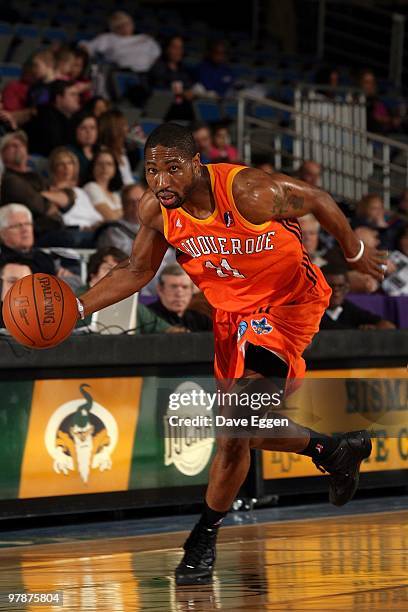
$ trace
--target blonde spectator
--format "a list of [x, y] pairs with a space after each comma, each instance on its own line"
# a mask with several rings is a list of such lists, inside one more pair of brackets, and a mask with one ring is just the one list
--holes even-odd
[[88, 195], [85, 190], [78, 187], [79, 162], [74, 153], [65, 147], [58, 147], [52, 151], [49, 160], [51, 190], [56, 189], [60, 190], [69, 189], [73, 190], [75, 197], [73, 205], [68, 211], [63, 213], [64, 224], [68, 226], [77, 226], [83, 229], [91, 229], [98, 225], [103, 221], [103, 217], [95, 208], [90, 200]]

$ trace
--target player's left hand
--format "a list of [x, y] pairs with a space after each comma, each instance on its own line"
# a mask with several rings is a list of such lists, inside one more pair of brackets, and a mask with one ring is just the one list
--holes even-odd
[[369, 274], [380, 282], [384, 280], [386, 269], [387, 271], [387, 263], [388, 251], [381, 251], [366, 245], [362, 257], [357, 262], [350, 264], [352, 268], [366, 274]]

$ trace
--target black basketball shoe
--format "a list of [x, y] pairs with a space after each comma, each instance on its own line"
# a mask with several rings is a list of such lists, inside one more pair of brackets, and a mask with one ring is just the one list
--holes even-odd
[[200, 523], [197, 523], [188, 537], [183, 547], [185, 551], [184, 557], [177, 567], [175, 573], [177, 586], [200, 584], [207, 584], [211, 582], [216, 553], [215, 547], [218, 530], [217, 528], [208, 528]]
[[364, 430], [345, 433], [339, 442], [338, 446], [325, 461], [320, 462], [316, 459], [314, 462], [316, 466], [320, 471], [329, 473], [330, 480], [329, 489], [329, 496], [330, 502], [337, 506], [342, 506], [352, 499], [358, 486], [360, 465], [363, 460], [369, 457], [371, 453], [372, 447], [370, 436], [368, 432]]

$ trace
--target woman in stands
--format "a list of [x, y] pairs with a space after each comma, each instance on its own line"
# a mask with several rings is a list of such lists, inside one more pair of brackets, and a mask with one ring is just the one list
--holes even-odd
[[63, 220], [66, 226], [76, 226], [83, 230], [92, 230], [99, 226], [103, 220], [102, 216], [95, 208], [90, 200], [88, 195], [85, 190], [77, 186], [78, 182], [79, 163], [77, 158], [72, 151], [65, 147], [58, 147], [52, 151], [49, 158], [50, 178], [51, 189], [69, 189], [74, 191], [75, 197], [72, 207], [67, 211], [63, 213]]
[[79, 185], [83, 185], [87, 179], [89, 174], [90, 165], [93, 158], [98, 135], [98, 127], [97, 120], [90, 112], [82, 111], [73, 116], [73, 144], [69, 147], [78, 159], [79, 165]]
[[126, 140], [129, 129], [128, 122], [125, 116], [120, 110], [113, 109], [100, 116], [98, 124], [99, 131], [98, 144], [109, 148], [112, 152], [119, 167], [123, 185], [131, 184], [135, 182], [133, 177], [131, 165], [126, 148]]
[[104, 220], [114, 220], [119, 219], [123, 216], [123, 211], [119, 192], [123, 184], [117, 161], [113, 152], [106, 147], [102, 146], [96, 152], [91, 164], [90, 171], [90, 181], [83, 186], [97, 212], [102, 216]]

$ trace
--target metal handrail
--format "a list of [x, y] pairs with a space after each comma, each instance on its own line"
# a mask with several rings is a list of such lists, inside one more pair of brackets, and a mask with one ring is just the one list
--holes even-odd
[[[273, 157], [276, 170], [295, 171], [302, 160], [311, 159], [321, 163], [324, 188], [347, 200], [356, 200], [369, 191], [380, 186], [386, 208], [390, 205], [391, 194], [401, 189], [404, 183], [408, 184], [408, 145], [392, 138], [367, 131], [362, 127], [365, 123], [365, 104], [357, 103], [336, 102], [308, 98], [307, 89], [304, 99], [306, 109], [302, 107], [301, 90], [295, 92], [296, 106], [248, 93], [241, 93], [238, 97], [238, 110], [237, 133], [238, 146], [241, 157], [246, 163], [251, 163], [251, 153], [253, 145], [261, 151], [270, 151]], [[262, 106], [290, 115], [292, 125], [287, 127], [280, 126], [276, 120], [252, 116], [251, 109]], [[323, 115], [307, 109], [308, 104], [319, 110], [319, 102]], [[291, 148], [285, 147], [285, 137], [291, 139]], [[327, 106], [333, 103], [333, 111], [327, 116]], [[394, 162], [394, 153], [403, 162]]]
[[[341, 122], [321, 117], [312, 113], [308, 113], [298, 110], [294, 106], [266, 98], [260, 98], [252, 94], [238, 94], [238, 100], [243, 99], [258, 103], [264, 106], [267, 106], [302, 116], [306, 118], [312, 119], [321, 123], [329, 123], [334, 127], [338, 127], [359, 135], [364, 136], [382, 143], [386, 145], [394, 146], [403, 150], [408, 153], [408, 145], [396, 140], [371, 132], [356, 128], [351, 128], [348, 125]], [[271, 122], [266, 121], [264, 127], [271, 126]], [[251, 120], [254, 119], [258, 120], [260, 119], [251, 116]]]

